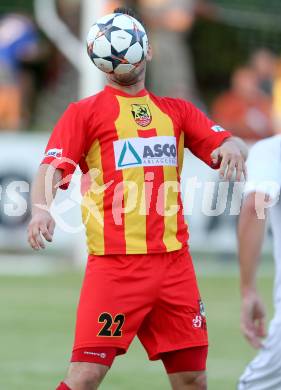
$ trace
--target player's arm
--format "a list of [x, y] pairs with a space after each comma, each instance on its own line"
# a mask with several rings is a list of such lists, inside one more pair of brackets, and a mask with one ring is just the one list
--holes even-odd
[[37, 250], [45, 247], [43, 237], [48, 241], [52, 240], [55, 224], [49, 210], [58, 188], [67, 189], [72, 175], [80, 161], [85, 151], [86, 130], [83, 114], [76, 104], [70, 104], [56, 125], [45, 150], [45, 155], [33, 184], [32, 191], [32, 218], [28, 228], [28, 240], [32, 248]]
[[185, 134], [185, 146], [189, 148], [191, 152], [211, 167], [215, 169], [220, 168], [220, 175], [229, 181], [235, 173], [235, 179], [241, 181], [242, 173], [246, 177], [245, 161], [247, 157], [247, 148], [245, 144], [241, 139], [232, 136], [232, 134], [216, 124], [192, 104], [184, 101], [178, 101], [181, 106], [181, 110], [183, 122], [183, 130]]
[[264, 210], [264, 202], [258, 201], [265, 198], [265, 194], [252, 192], [245, 199], [241, 210], [238, 227], [239, 260], [240, 266], [241, 309], [241, 331], [253, 347], [257, 348], [261, 348], [261, 338], [265, 336], [265, 311], [263, 303], [258, 293], [256, 283], [256, 278], [265, 230], [266, 218], [258, 218], [258, 214]]
[[45, 247], [43, 237], [49, 242], [51, 243], [55, 227], [55, 222], [51, 215], [50, 211], [51, 204], [56, 195], [59, 182], [62, 180], [62, 170], [53, 168], [51, 165], [46, 164], [42, 164], [39, 169], [33, 183], [31, 196], [32, 210], [32, 218], [28, 227], [28, 241], [31, 247], [35, 250], [44, 249]]

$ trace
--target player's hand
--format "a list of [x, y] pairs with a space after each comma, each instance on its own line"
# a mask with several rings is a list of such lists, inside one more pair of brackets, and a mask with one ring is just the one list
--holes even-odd
[[29, 224], [28, 229], [28, 241], [31, 247], [35, 250], [39, 250], [45, 248], [43, 237], [44, 237], [46, 241], [51, 242], [53, 235], [55, 227], [55, 222], [48, 210], [37, 210], [34, 214]]
[[215, 167], [220, 162], [220, 177], [227, 180], [231, 180], [235, 172], [235, 181], [241, 181], [243, 173], [245, 180], [247, 175], [246, 172], [246, 166], [245, 164], [246, 156], [239, 143], [235, 140], [230, 139], [225, 141], [221, 146], [213, 151], [211, 155], [212, 161]]
[[255, 348], [261, 348], [262, 344], [261, 339], [266, 336], [265, 323], [265, 308], [263, 303], [261, 299], [257, 293], [252, 291], [243, 296], [242, 300], [241, 313], [241, 328], [242, 332], [250, 344]]

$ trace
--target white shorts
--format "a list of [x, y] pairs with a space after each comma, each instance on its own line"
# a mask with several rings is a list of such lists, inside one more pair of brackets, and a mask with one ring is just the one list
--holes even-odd
[[264, 342], [262, 348], [257, 355], [249, 364], [240, 378], [237, 389], [240, 390], [281, 390], [281, 317], [276, 315], [270, 324], [268, 336]]

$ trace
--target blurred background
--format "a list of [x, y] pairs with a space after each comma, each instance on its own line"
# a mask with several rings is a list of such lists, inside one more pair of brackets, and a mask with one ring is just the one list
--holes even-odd
[[[79, 171], [75, 176], [68, 193], [60, 191], [53, 211], [58, 221], [54, 242], [44, 253], [31, 253], [26, 242], [26, 229], [30, 214], [30, 185], [44, 152], [45, 145], [55, 123], [70, 102], [95, 93], [102, 89], [105, 81], [103, 75], [93, 67], [86, 54], [85, 38], [89, 27], [101, 16], [112, 11], [118, 5], [128, 5], [136, 9], [144, 20], [154, 52], [154, 58], [148, 69], [147, 87], [157, 94], [184, 98], [193, 102], [217, 122], [245, 140], [250, 146], [257, 141], [281, 131], [281, 2], [277, 0], [143, 0], [136, 1], [82, 0], [2, 0], [0, 4], [0, 300], [1, 304], [0, 327], [0, 388], [4, 390], [24, 389], [51, 390], [62, 377], [71, 349], [75, 310], [82, 278], [82, 268], [86, 259], [84, 234], [80, 218]], [[239, 301], [235, 230], [241, 202], [242, 188], [219, 183], [217, 174], [186, 152], [182, 180], [182, 186], [185, 210], [191, 233], [191, 247], [199, 277], [199, 282], [207, 307], [211, 345], [209, 359], [209, 389], [214, 390], [233, 389], [244, 366], [254, 353], [246, 344], [239, 332]], [[128, 355], [119, 359], [101, 388], [112, 390], [141, 389], [145, 386], [150, 389], [169, 389], [161, 364], [148, 362], [137, 341]], [[268, 231], [260, 280], [270, 315], [271, 309], [271, 284], [273, 269], [271, 258], [271, 235]], [[191, 198], [190, 189], [196, 180], [199, 186]]]

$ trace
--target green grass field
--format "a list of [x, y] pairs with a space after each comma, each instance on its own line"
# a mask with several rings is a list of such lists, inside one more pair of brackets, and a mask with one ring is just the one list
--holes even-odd
[[[1, 309], [0, 326], [0, 390], [54, 390], [58, 382], [62, 379], [68, 364], [68, 359], [71, 351], [76, 304], [78, 299], [80, 285], [82, 278], [82, 273], [59, 273], [55, 275], [39, 276], [0, 276], [0, 305]], [[202, 274], [199, 278], [200, 289], [207, 308], [210, 343], [208, 366], [209, 390], [228, 390], [235, 389], [236, 381], [244, 366], [254, 354], [240, 335], [239, 326], [239, 304], [238, 279], [235, 272], [222, 272], [218, 275], [208, 276]], [[162, 390], [170, 389], [161, 363], [157, 362], [150, 363], [137, 340], [129, 350], [128, 354], [117, 358], [114, 365], [100, 389], [109, 390], [140, 390], [145, 388], [151, 390]], [[271, 294], [272, 278], [270, 273], [260, 278], [261, 290], [271, 312]]]

